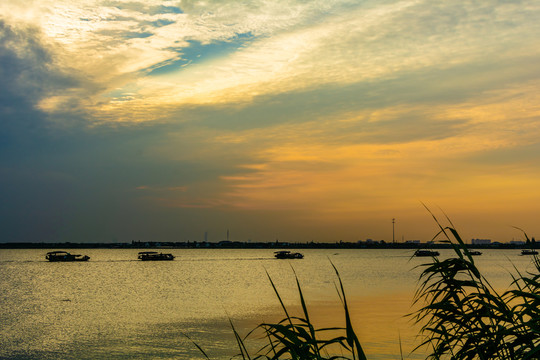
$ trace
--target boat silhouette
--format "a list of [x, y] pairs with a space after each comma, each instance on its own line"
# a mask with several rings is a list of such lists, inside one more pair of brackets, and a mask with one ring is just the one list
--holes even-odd
[[138, 259], [142, 260], [143, 261], [159, 261], [174, 260], [175, 257], [171, 254], [163, 253], [159, 253], [155, 251], [145, 251], [143, 252], [139, 252], [138, 255]]
[[46, 259], [51, 262], [64, 262], [83, 261], [87, 261], [91, 258], [87, 255], [71, 254], [69, 252], [63, 251], [51, 251], [53, 252], [48, 252], [46, 255]]

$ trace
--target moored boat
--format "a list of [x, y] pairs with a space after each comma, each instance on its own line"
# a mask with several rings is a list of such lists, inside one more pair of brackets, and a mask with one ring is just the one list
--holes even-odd
[[302, 254], [297, 252], [295, 253], [291, 253], [293, 252], [282, 250], [284, 251], [276, 251], [274, 254], [274, 256], [278, 259], [301, 259], [305, 256]]
[[165, 253], [159, 253], [155, 251], [146, 251], [142, 252], [138, 252], [138, 259], [142, 260], [143, 261], [159, 261], [170, 260], [174, 260], [175, 256], [171, 254]]
[[524, 249], [521, 251], [521, 255], [537, 255], [538, 253], [538, 251], [531, 249]]
[[415, 251], [414, 256], [419, 257], [430, 257], [439, 256], [439, 252], [438, 251], [428, 250], [423, 250], [419, 249]]
[[482, 252], [481, 252], [477, 250], [470, 250], [469, 253], [472, 256], [477, 256], [482, 255]]
[[71, 254], [69, 252], [63, 251], [51, 251], [53, 252], [48, 252], [46, 255], [46, 259], [51, 262], [64, 262], [83, 261], [87, 261], [91, 258], [87, 255]]

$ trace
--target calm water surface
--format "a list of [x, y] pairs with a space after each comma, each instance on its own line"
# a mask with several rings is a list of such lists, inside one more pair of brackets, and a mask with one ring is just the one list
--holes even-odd
[[[296, 310], [299, 304], [292, 266], [300, 279], [307, 302], [317, 327], [344, 325], [343, 314], [335, 288], [336, 277], [329, 261], [339, 269], [345, 288], [354, 325], [369, 359], [399, 359], [399, 341], [400, 337], [405, 359], [424, 359], [421, 353], [408, 353], [415, 347], [417, 328], [403, 316], [411, 311], [411, 301], [420, 270], [414, 267], [430, 260], [425, 258], [411, 258], [412, 250], [303, 250], [304, 260], [275, 260], [271, 249], [170, 249], [177, 258], [171, 262], [137, 262], [137, 250], [113, 249], [72, 250], [92, 257], [90, 261], [79, 263], [49, 263], [43, 258], [48, 250], [20, 250], [0, 250], [0, 359], [204, 359], [185, 334], [200, 345], [212, 359], [228, 359], [237, 353], [228, 318], [232, 319], [239, 332], [245, 334], [259, 323], [282, 319], [278, 301], [267, 278], [266, 271], [271, 276], [288, 306]], [[486, 277], [498, 288], [505, 289], [510, 283], [513, 264], [521, 271], [532, 270], [531, 258], [520, 256], [518, 250], [486, 250], [476, 261]], [[441, 259], [450, 256], [451, 250], [441, 250]], [[250, 345], [257, 349], [261, 344], [254, 339]]]

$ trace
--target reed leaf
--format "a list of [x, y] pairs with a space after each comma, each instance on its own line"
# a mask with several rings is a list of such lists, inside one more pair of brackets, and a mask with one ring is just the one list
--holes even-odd
[[246, 348], [245, 344], [243, 340], [240, 336], [238, 332], [237, 332], [231, 319], [229, 317], [229, 322], [231, 326], [234, 335], [237, 342], [238, 348], [239, 346], [240, 353], [239, 355], [245, 360], [251, 360], [249, 353]]
[[334, 264], [331, 261], [331, 264], [337, 276], [339, 283], [339, 287], [341, 291], [341, 297], [343, 301], [344, 311], [345, 313], [347, 342], [352, 350], [353, 355], [353, 359], [365, 360], [367, 359], [360, 343], [356, 334], [353, 329], [348, 308], [347, 302], [343, 285], [339, 272]]
[[[316, 338], [316, 332], [313, 326], [310, 321], [309, 316], [309, 314], [307, 308], [302, 291], [299, 281], [299, 280], [295, 271], [291, 266], [292, 270], [294, 274], [297, 286], [297, 288], [300, 298], [301, 304], [305, 318], [306, 324], [308, 326], [310, 333], [310, 335], [315, 345], [317, 343]], [[314, 353], [319, 357], [320, 357], [320, 352], [318, 347], [314, 345], [313, 349]]]
[[191, 341], [202, 354], [206, 359], [210, 360], [210, 359], [206, 353], [202, 348], [202, 347], [197, 344], [199, 343], [197, 343], [190, 338], [187, 334], [183, 333], [182, 333], [185, 337]]

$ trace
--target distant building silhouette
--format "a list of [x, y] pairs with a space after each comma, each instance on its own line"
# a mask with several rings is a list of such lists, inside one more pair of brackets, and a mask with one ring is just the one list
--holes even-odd
[[487, 245], [491, 244], [491, 240], [489, 239], [471, 239], [471, 244], [474, 245]]

